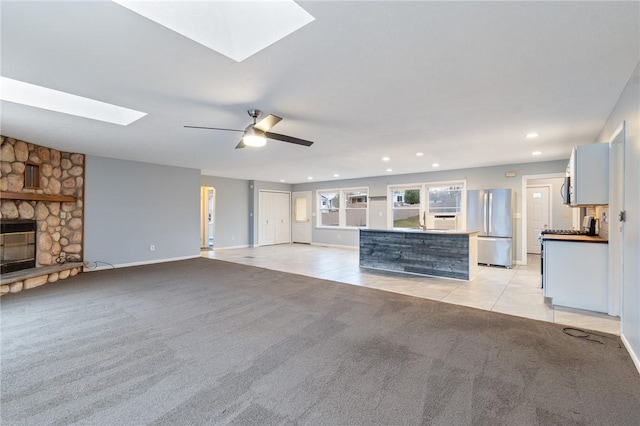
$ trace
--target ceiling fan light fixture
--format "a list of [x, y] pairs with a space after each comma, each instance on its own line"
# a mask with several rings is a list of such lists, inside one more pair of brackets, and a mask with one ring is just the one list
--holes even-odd
[[261, 147], [266, 145], [266, 135], [261, 130], [256, 129], [251, 125], [245, 129], [243, 137], [243, 141], [246, 146], [255, 147]]

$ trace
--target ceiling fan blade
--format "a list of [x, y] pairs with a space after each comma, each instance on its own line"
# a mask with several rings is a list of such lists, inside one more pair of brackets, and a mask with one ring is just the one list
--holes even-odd
[[289, 136], [285, 135], [268, 132], [265, 132], [265, 136], [268, 138], [285, 142], [306, 146], [308, 147], [312, 145], [314, 142], [309, 141]]
[[223, 128], [206, 127], [196, 126], [186, 126], [186, 125], [183, 127], [188, 128], [202, 129], [213, 130], [222, 130], [227, 131], [244, 132], [244, 130], [233, 129]]
[[282, 120], [282, 118], [274, 115], [273, 114], [269, 114], [269, 115], [262, 119], [254, 125], [254, 128], [256, 128], [264, 132], [266, 132]]
[[239, 143], [236, 145], [235, 149], [239, 149], [247, 147], [246, 146], [242, 138]]

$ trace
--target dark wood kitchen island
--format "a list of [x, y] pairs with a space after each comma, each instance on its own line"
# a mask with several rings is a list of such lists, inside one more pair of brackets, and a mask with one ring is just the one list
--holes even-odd
[[360, 267], [421, 275], [451, 278], [470, 281], [474, 279], [478, 271], [477, 254], [477, 231], [472, 232], [449, 230], [388, 230], [360, 229], [359, 261]]

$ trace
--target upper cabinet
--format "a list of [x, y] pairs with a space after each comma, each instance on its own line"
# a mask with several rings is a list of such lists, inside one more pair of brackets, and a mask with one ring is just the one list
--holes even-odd
[[596, 143], [577, 146], [573, 149], [567, 169], [567, 173], [569, 178], [569, 201], [571, 206], [606, 205], [609, 201], [608, 187], [609, 173], [609, 145], [605, 143]]

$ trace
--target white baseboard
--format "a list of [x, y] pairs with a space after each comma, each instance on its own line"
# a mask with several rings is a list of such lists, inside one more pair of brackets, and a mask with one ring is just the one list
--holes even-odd
[[223, 250], [238, 249], [251, 247], [248, 245], [239, 245], [237, 246], [233, 246], [217, 247], [213, 247], [213, 249], [214, 251], [219, 250]]
[[359, 246], [343, 245], [332, 244], [324, 243], [316, 243], [312, 242], [311, 245], [313, 246], [322, 247], [339, 248], [344, 249], [359, 250]]
[[624, 334], [621, 333], [621, 339], [639, 373], [640, 373], [640, 359], [633, 349], [630, 343], [626, 338]]
[[[200, 257], [199, 253], [198, 255], [176, 257], [172, 258], [157, 259], [151, 260], [128, 263], [111, 265], [96, 266], [94, 269], [84, 265], [83, 272], [90, 272], [108, 269], [121, 268], [146, 265], [159, 263], [163, 263], [182, 260], [191, 259]], [[85, 261], [85, 265], [93, 263], [89, 261]]]

